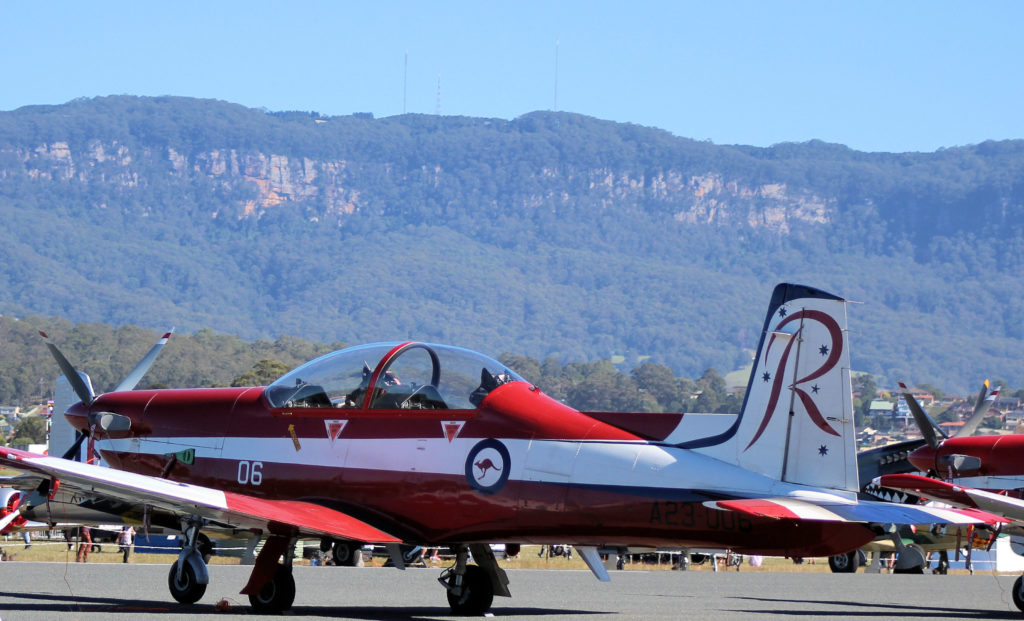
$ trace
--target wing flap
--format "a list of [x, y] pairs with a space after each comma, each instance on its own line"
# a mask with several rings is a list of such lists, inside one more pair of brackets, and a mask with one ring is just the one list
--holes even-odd
[[197, 515], [233, 528], [259, 530], [275, 534], [294, 536], [329, 537], [373, 543], [398, 543], [399, 539], [340, 511], [312, 503], [292, 500], [271, 500], [194, 485], [6, 448], [0, 448], [0, 464], [19, 470], [59, 479], [64, 490], [72, 489], [88, 496], [112, 499], [138, 507], [147, 505], [181, 516]]

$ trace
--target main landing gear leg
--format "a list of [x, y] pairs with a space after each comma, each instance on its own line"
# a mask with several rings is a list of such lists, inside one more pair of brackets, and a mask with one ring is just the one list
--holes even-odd
[[[473, 544], [469, 546], [463, 545], [452, 546], [456, 556], [456, 562], [454, 566], [443, 571], [438, 579], [447, 591], [448, 602], [453, 613], [460, 616], [476, 616], [484, 614], [490, 609], [494, 595], [509, 597], [508, 579], [504, 571], [498, 565], [489, 545], [483, 544]], [[467, 563], [470, 551], [477, 564], [471, 565]]]
[[171, 595], [178, 602], [184, 604], [192, 604], [199, 600], [205, 593], [209, 579], [209, 573], [202, 553], [199, 548], [200, 540], [199, 531], [203, 523], [202, 519], [195, 516], [187, 520], [182, 520], [182, 531], [185, 537], [185, 541], [177, 561], [171, 566], [168, 576], [168, 584]]
[[[253, 610], [258, 613], [276, 613], [291, 609], [295, 596], [295, 584], [292, 572], [292, 559], [297, 539], [274, 535], [270, 535], [256, 559], [254, 567], [247, 584], [240, 593], [248, 595]], [[278, 563], [278, 559], [284, 554], [284, 563]]]

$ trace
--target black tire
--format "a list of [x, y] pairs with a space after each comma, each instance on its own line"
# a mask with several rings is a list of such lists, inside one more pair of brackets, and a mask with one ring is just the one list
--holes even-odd
[[423, 555], [424, 549], [420, 546], [414, 546], [410, 547], [402, 546], [402, 552], [403, 560], [406, 565], [421, 564], [423, 561]]
[[902, 569], [894, 568], [892, 572], [894, 574], [919, 575], [924, 573], [924, 566], [918, 565], [910, 568]]
[[[467, 565], [465, 574], [463, 578], [463, 593], [458, 597], [449, 590], [447, 594], [448, 601], [453, 614], [459, 616], [480, 616], [487, 612], [491, 606], [494, 594], [490, 578], [484, 570], [477, 565]], [[454, 573], [450, 579], [449, 585], [453, 584], [455, 577]]]
[[1012, 589], [1012, 598], [1015, 605], [1024, 613], [1024, 596], [1021, 592], [1024, 587], [1024, 575], [1016, 579]]
[[833, 573], [856, 573], [859, 562], [858, 550], [849, 553], [836, 555], [829, 557], [828, 561], [830, 568]]
[[332, 548], [332, 558], [336, 566], [358, 566], [361, 559], [363, 544], [358, 542], [342, 541], [335, 541]]
[[279, 564], [274, 576], [257, 594], [248, 595], [250, 603], [254, 612], [261, 613], [279, 613], [290, 609], [294, 601], [296, 590], [291, 568]]
[[168, 587], [173, 598], [181, 604], [192, 604], [198, 601], [205, 593], [207, 585], [198, 583], [194, 569], [189, 563], [184, 563], [180, 583], [176, 578], [178, 563], [181, 561], [175, 561], [171, 567], [168, 576]]

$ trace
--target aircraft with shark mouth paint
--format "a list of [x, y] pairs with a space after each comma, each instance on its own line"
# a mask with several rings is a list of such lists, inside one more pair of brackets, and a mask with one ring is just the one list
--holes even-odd
[[[805, 285], [780, 284], [773, 291], [741, 413], [737, 416], [581, 412], [558, 402], [490, 357], [461, 348], [416, 342], [363, 345], [331, 353], [298, 367], [266, 387], [113, 391], [96, 397], [53, 344], [49, 347], [81, 400], [65, 415], [112, 468], [0, 448], [0, 464], [39, 476], [42, 483], [19, 506], [41, 510], [58, 489], [78, 494], [83, 505], [183, 532], [186, 543], [167, 575], [170, 592], [181, 603], [201, 599], [210, 578], [200, 550], [201, 532], [220, 529], [249, 532], [253, 542], [264, 541], [244, 592], [258, 612], [290, 609], [297, 591], [291, 569], [292, 550], [300, 538], [320, 538], [338, 545], [387, 545], [396, 567], [402, 567], [401, 543], [451, 547], [456, 560], [439, 578], [454, 614], [480, 614], [490, 609], [494, 595], [509, 596], [508, 579], [487, 544], [573, 544], [598, 579], [608, 580], [598, 548], [638, 546], [725, 548], [747, 555], [826, 556], [851, 551], [873, 539], [889, 523], [985, 523], [994, 519], [982, 513], [859, 500], [845, 300]], [[17, 519], [17, 510], [0, 521]]]
[[[970, 436], [978, 426], [977, 415], [967, 422], [966, 430], [952, 437], [939, 437], [935, 432], [939, 430], [901, 382], [907, 403], [924, 437], [924, 444], [909, 454], [908, 460], [920, 471], [928, 475], [897, 473], [879, 476], [873, 481], [876, 485], [959, 507], [977, 509], [1005, 518], [1009, 522], [1001, 528], [1001, 532], [1010, 536], [1013, 552], [1024, 555], [1024, 438], [1023, 434]], [[1024, 575], [1017, 578], [1011, 592], [1014, 604], [1024, 613]], [[978, 399], [992, 401], [999, 390], [989, 392], [987, 380]]]

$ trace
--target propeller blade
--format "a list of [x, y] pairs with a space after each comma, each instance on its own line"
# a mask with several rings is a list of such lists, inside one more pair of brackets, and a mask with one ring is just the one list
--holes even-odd
[[939, 443], [936, 432], [942, 435], [944, 439], [947, 435], [940, 430], [937, 425], [924, 411], [904, 383], [900, 380], [899, 385], [902, 391], [902, 394], [927, 444], [933, 449], [938, 447]]
[[965, 437], [973, 435], [987, 414], [999, 392], [999, 388], [989, 392], [990, 383], [986, 378], [979, 393], [973, 413], [962, 428], [956, 433], [956, 437]]
[[113, 390], [114, 392], [133, 390], [138, 383], [148, 370], [163, 347], [168, 341], [174, 331], [173, 326], [149, 351], [137, 365]]
[[87, 405], [91, 405], [95, 396], [87, 386], [75, 369], [43, 331], [38, 332], [43, 338], [46, 346], [57, 363], [72, 388], [83, 404]]
[[[80, 448], [84, 440], [89, 436], [89, 432], [78, 432], [76, 434], [77, 438], [73, 444], [62, 456], [63, 459], [67, 459], [69, 460], [77, 457], [80, 458]], [[77, 461], [80, 459], [75, 459], [73, 460]]]
[[4, 531], [10, 524], [21, 516], [21, 513], [18, 510], [12, 511], [1, 519], [0, 520], [0, 532]]

